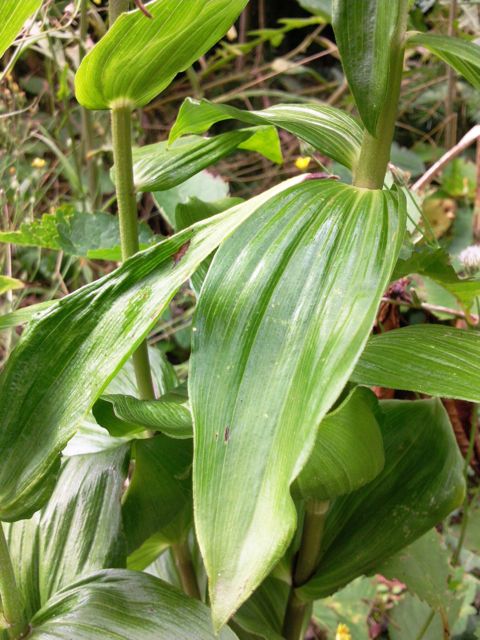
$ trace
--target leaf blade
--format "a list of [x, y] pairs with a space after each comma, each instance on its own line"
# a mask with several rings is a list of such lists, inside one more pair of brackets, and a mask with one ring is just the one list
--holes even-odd
[[16, 0], [3, 0], [0, 10], [0, 58], [13, 42], [26, 21], [30, 16], [40, 8], [43, 0], [24, 0], [20, 3]]

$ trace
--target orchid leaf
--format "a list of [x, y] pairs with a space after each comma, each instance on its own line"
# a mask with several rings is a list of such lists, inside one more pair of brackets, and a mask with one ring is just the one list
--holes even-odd
[[43, 0], [22, 0], [19, 4], [18, 0], [2, 0], [0, 7], [0, 58], [14, 41], [24, 24], [41, 6]]

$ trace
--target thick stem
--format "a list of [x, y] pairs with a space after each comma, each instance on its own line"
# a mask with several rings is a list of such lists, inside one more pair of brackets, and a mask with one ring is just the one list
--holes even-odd
[[194, 567], [189, 547], [187, 542], [183, 542], [172, 545], [172, 550], [184, 592], [191, 597], [200, 600], [201, 598]]
[[367, 130], [365, 133], [358, 162], [355, 169], [353, 182], [355, 186], [370, 189], [382, 189], [390, 157], [391, 147], [393, 140], [398, 109], [404, 60], [404, 53], [405, 49], [404, 38], [406, 30], [408, 10], [408, 0], [399, 0], [400, 8], [397, 28], [391, 44], [391, 57], [389, 81], [387, 95], [377, 126], [376, 136], [371, 135]]
[[[112, 135], [115, 170], [115, 179], [121, 242], [122, 256], [125, 260], [137, 253], [139, 249], [137, 211], [133, 174], [131, 110], [129, 106], [121, 106], [112, 109]], [[152, 378], [147, 346], [144, 342], [133, 355], [133, 361], [139, 394], [142, 399], [155, 399], [155, 391]]]
[[329, 501], [316, 501], [312, 500], [307, 503], [300, 548], [296, 559], [291, 591], [285, 618], [283, 633], [286, 640], [301, 640], [304, 636], [305, 630], [311, 615], [312, 603], [303, 601], [297, 596], [295, 589], [306, 583], [314, 573], [319, 563], [321, 552], [321, 547], [326, 517], [329, 507]]
[[28, 622], [26, 618], [23, 603], [15, 579], [12, 563], [4, 533], [2, 524], [0, 522], [0, 595], [4, 618], [8, 624], [8, 634], [11, 639], [21, 638], [28, 631]]

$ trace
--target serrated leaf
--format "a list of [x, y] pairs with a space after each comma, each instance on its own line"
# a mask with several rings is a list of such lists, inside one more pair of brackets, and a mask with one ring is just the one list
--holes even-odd
[[362, 138], [362, 130], [357, 121], [347, 114], [333, 107], [314, 104], [292, 104], [276, 105], [261, 111], [246, 111], [224, 104], [213, 103], [206, 100], [198, 101], [188, 98], [181, 106], [177, 119], [170, 133], [170, 143], [184, 135], [204, 133], [215, 123], [226, 120], [235, 119], [247, 124], [254, 125], [269, 124], [288, 131], [310, 144], [321, 152], [349, 168], [354, 166], [358, 157]]
[[186, 597], [183, 593], [158, 579], [145, 573], [122, 570], [112, 570], [97, 573], [65, 589], [52, 598], [32, 619], [29, 637], [33, 640], [76, 640], [116, 640], [121, 637], [130, 640], [223, 640], [236, 640], [236, 635], [226, 627], [217, 636], [213, 631], [208, 608], [198, 601]]
[[129, 554], [138, 549], [155, 533], [156, 542], [163, 540], [165, 546], [182, 540], [191, 524], [193, 511], [191, 485], [191, 469], [193, 454], [192, 440], [177, 440], [160, 435], [153, 438], [137, 441], [134, 446], [135, 466], [133, 477], [123, 500], [122, 513]]
[[333, 0], [332, 20], [337, 44], [345, 73], [363, 122], [370, 133], [375, 136], [379, 117], [388, 93], [391, 70], [391, 59], [392, 49], [398, 38], [398, 24], [400, 19], [401, 3], [397, 1], [371, 0], [363, 0], [359, 2], [352, 2], [348, 0]]
[[276, 194], [302, 181], [303, 177], [288, 181], [241, 205], [189, 228], [128, 260], [120, 268], [57, 302], [29, 325], [0, 375], [0, 453], [2, 460], [0, 471], [0, 520], [15, 520], [28, 517], [44, 503], [52, 490], [54, 481], [53, 471], [58, 463], [58, 456], [75, 432], [79, 423], [123, 364], [143, 340], [177, 291], [209, 254], [245, 220]]
[[453, 68], [467, 79], [475, 88], [480, 89], [480, 45], [458, 38], [443, 35], [428, 33], [409, 33], [407, 43], [410, 46], [420, 46], [426, 48]]
[[28, 617], [32, 616], [55, 593], [83, 576], [100, 569], [126, 566], [126, 549], [122, 531], [120, 500], [128, 468], [129, 446], [122, 446], [106, 452], [74, 457], [64, 461], [57, 485], [47, 505], [30, 520], [20, 521], [7, 526], [7, 538], [19, 587], [24, 598]]
[[24, 283], [18, 279], [7, 276], [0, 275], [0, 296], [10, 291], [21, 289], [25, 287]]
[[312, 451], [318, 425], [341, 391], [370, 332], [380, 298], [392, 271], [404, 232], [403, 199], [399, 205], [396, 192], [361, 190], [333, 181], [318, 180], [305, 182], [279, 195], [250, 222], [246, 222], [217, 252], [203, 287], [194, 320], [189, 390], [194, 420], [195, 443], [194, 486], [196, 530], [210, 582], [210, 593], [215, 624], [221, 626], [270, 572], [287, 547], [296, 527], [296, 512], [288, 490]]
[[480, 335], [474, 331], [466, 331], [438, 325], [413, 325], [372, 337], [361, 356], [351, 377], [356, 383], [424, 393], [435, 396], [456, 398], [480, 403]]
[[204, 169], [214, 164], [238, 149], [248, 150], [259, 153], [273, 162], [280, 164], [283, 161], [278, 134], [275, 128], [271, 126], [264, 126], [238, 130], [207, 138], [196, 136], [189, 136], [181, 139], [170, 145], [166, 141], [133, 149], [134, 179], [136, 189], [141, 192], [163, 191], [176, 187]]
[[419, 538], [462, 503], [465, 490], [462, 459], [455, 441], [452, 428], [444, 408], [439, 400], [417, 401], [385, 401], [381, 403], [384, 414], [382, 426], [386, 460], [384, 469], [371, 483], [351, 494], [336, 500], [327, 516], [323, 542], [323, 554], [316, 573], [307, 584], [298, 590], [300, 598], [317, 599], [328, 596], [358, 576], [374, 571], [379, 564]]
[[357, 489], [375, 478], [381, 471], [384, 465], [383, 440], [376, 416], [378, 411], [376, 398], [373, 393], [365, 389], [355, 389], [337, 409], [325, 417], [320, 424], [312, 453], [296, 481], [299, 491], [304, 498], [312, 498], [318, 500], [329, 500]]
[[115, 104], [127, 104], [134, 108], [145, 106], [168, 86], [177, 74], [187, 69], [221, 39], [232, 25], [249, 0], [181, 0], [155, 0], [146, 6], [152, 17], [148, 19], [139, 9], [121, 15], [107, 33], [81, 63], [75, 78], [76, 98], [83, 106], [90, 109], [109, 109]]
[[26, 21], [30, 16], [40, 8], [43, 0], [24, 0], [20, 3], [16, 0], [2, 0], [0, 7], [0, 58], [13, 42]]

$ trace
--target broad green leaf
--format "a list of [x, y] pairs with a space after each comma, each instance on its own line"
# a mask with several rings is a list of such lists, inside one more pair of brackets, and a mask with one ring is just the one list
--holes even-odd
[[233, 119], [252, 125], [270, 124], [290, 132], [328, 156], [349, 168], [355, 165], [359, 152], [362, 136], [362, 130], [358, 123], [349, 115], [333, 107], [314, 104], [292, 104], [276, 105], [261, 111], [246, 111], [224, 104], [213, 103], [206, 100], [199, 101], [188, 99], [181, 106], [177, 119], [170, 133], [170, 143], [187, 134], [197, 134], [205, 132], [215, 123], [226, 120]]
[[120, 437], [144, 434], [146, 430], [159, 431], [173, 438], [189, 438], [193, 437], [192, 418], [185, 389], [179, 388], [164, 395], [157, 400], [150, 401], [142, 400], [126, 395], [104, 395], [94, 404], [93, 413], [98, 423], [108, 430], [110, 434], [116, 437]]
[[29, 17], [40, 8], [43, 0], [22, 0], [19, 4], [18, 0], [2, 0], [0, 7], [0, 58], [11, 45]]
[[356, 383], [417, 392], [436, 396], [456, 398], [480, 403], [480, 335], [474, 331], [466, 331], [438, 325], [413, 325], [408, 327], [376, 335], [370, 339], [351, 377]]
[[[107, 213], [101, 212], [93, 214], [77, 211], [70, 207], [61, 207], [54, 213], [45, 215], [31, 223], [22, 223], [18, 231], [0, 232], [0, 243], [9, 243], [25, 246], [35, 246], [64, 252], [76, 256], [88, 257], [93, 250], [96, 257], [101, 257], [104, 250], [116, 249], [120, 248], [120, 231], [117, 217]], [[139, 239], [144, 248], [152, 243], [153, 233], [146, 223], [139, 223]], [[107, 250], [104, 254], [108, 260], [110, 256]]]
[[214, 633], [208, 608], [197, 600], [190, 599], [178, 590], [150, 575], [144, 573], [124, 570], [111, 570], [94, 574], [59, 592], [32, 619], [29, 637], [34, 640], [117, 640], [124, 638], [131, 640], [208, 640], [236, 640], [235, 634], [228, 628], [223, 629], [218, 635]]
[[347, 0], [333, 0], [333, 26], [345, 74], [354, 97], [363, 122], [370, 133], [375, 136], [379, 117], [388, 94], [391, 68], [392, 46], [397, 45], [401, 6], [399, 0], [362, 0], [358, 2]]
[[176, 292], [210, 253], [244, 221], [258, 210], [274, 196], [305, 179], [301, 177], [286, 182], [245, 203], [191, 227], [128, 260], [120, 268], [57, 302], [29, 325], [0, 375], [0, 453], [2, 460], [0, 471], [0, 520], [16, 520], [28, 517], [44, 503], [52, 489], [55, 480], [52, 474], [58, 463], [58, 457], [80, 422], [120, 368], [146, 336]]
[[25, 286], [23, 282], [17, 279], [7, 276], [0, 276], [0, 296], [6, 293], [9, 291], [21, 289]]
[[474, 43], [462, 39], [449, 36], [427, 33], [421, 33], [410, 33], [407, 42], [408, 46], [419, 46], [424, 47], [429, 50], [452, 67], [459, 73], [465, 77], [475, 88], [480, 89], [480, 46]]
[[26, 307], [20, 308], [14, 311], [0, 316], [0, 331], [28, 323], [35, 315], [44, 311], [54, 304], [55, 304], [55, 300], [47, 301]]
[[193, 198], [197, 198], [204, 202], [216, 202], [223, 199], [227, 199], [229, 195], [229, 186], [220, 176], [216, 176], [207, 171], [202, 171], [176, 187], [166, 191], [155, 192], [153, 195], [154, 200], [168, 222], [174, 229], [176, 222], [176, 210], [179, 204], [187, 204]]
[[152, 17], [148, 19], [139, 9], [121, 15], [108, 32], [84, 59], [79, 68], [75, 80], [76, 98], [83, 106], [90, 109], [109, 109], [116, 105], [129, 105], [133, 108], [145, 106], [168, 86], [177, 74], [188, 68], [219, 41], [233, 24], [249, 0], [181, 0], [155, 0], [146, 6]]
[[248, 150], [260, 153], [273, 162], [282, 163], [282, 156], [278, 134], [275, 128], [271, 126], [264, 126], [238, 130], [207, 138], [196, 136], [189, 136], [181, 139], [169, 145], [167, 141], [133, 149], [134, 177], [136, 189], [142, 192], [161, 191], [171, 189], [179, 185], [204, 169], [214, 164], [238, 149]]
[[409, 590], [423, 601], [428, 603], [430, 607], [439, 610], [446, 607], [451, 594], [448, 587], [448, 582], [452, 569], [449, 562], [449, 553], [442, 543], [439, 535], [435, 530], [431, 530], [423, 536], [376, 568], [376, 572], [391, 580], [397, 580], [405, 584]]
[[440, 401], [433, 399], [418, 401], [388, 401], [381, 403], [384, 414], [382, 426], [386, 460], [384, 469], [372, 482], [352, 494], [337, 499], [328, 514], [325, 527], [323, 555], [316, 573], [307, 584], [298, 590], [301, 598], [316, 599], [326, 597], [358, 576], [372, 572], [384, 561], [423, 535], [462, 503], [465, 490], [462, 458], [459, 452], [448, 417]]
[[128, 469], [129, 447], [123, 446], [111, 451], [69, 458], [64, 462], [55, 490], [45, 508], [34, 515], [32, 519], [11, 524], [7, 531], [8, 542], [19, 586], [23, 595], [29, 618], [55, 593], [81, 577], [100, 569], [126, 566], [126, 548], [122, 530], [120, 501]]
[[296, 527], [296, 511], [288, 489], [303, 467], [313, 447], [320, 422], [340, 394], [367, 339], [383, 291], [395, 263], [404, 232], [405, 216], [402, 200], [398, 202], [396, 192], [361, 190], [330, 180], [308, 181], [279, 195], [253, 219], [245, 222], [218, 250], [205, 281], [194, 318], [191, 366], [189, 382], [195, 434], [194, 491], [196, 530], [210, 582], [210, 593], [215, 624], [220, 627], [258, 586], [285, 552]]
[[373, 393], [365, 389], [355, 389], [341, 405], [321, 422], [312, 452], [297, 480], [298, 487], [303, 497], [319, 500], [328, 500], [357, 489], [374, 479], [381, 471], [384, 465], [383, 440], [376, 416], [378, 410], [377, 401]]
[[176, 440], [163, 435], [145, 440], [139, 440], [134, 444], [135, 470], [123, 502], [122, 513], [129, 555], [155, 534], [157, 544], [160, 537], [166, 546], [175, 542], [179, 542], [187, 533], [192, 521], [192, 511], [191, 470], [193, 451], [191, 440]]
[[321, 17], [327, 21], [331, 21], [332, 7], [332, 0], [297, 0], [300, 6], [313, 14]]
[[284, 618], [290, 590], [289, 584], [283, 581], [273, 577], [268, 577], [244, 604], [239, 610], [235, 616], [234, 620], [243, 629], [266, 640], [282, 640], [282, 630]]

